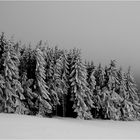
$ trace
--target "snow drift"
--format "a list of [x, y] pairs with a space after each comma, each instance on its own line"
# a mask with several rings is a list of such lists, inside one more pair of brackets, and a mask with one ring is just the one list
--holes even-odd
[[1, 124], [0, 131], [0, 138], [30, 138], [28, 139], [35, 138], [39, 138], [37, 139], [46, 138], [58, 138], [56, 139], [63, 138], [86, 138], [84, 139], [91, 138], [97, 138], [95, 139], [104, 138], [106, 139], [111, 138], [119, 138], [126, 139], [130, 138], [132, 139], [136, 138], [140, 138], [140, 132], [139, 134], [140, 126], [140, 122], [138, 121], [131, 121], [127, 122], [121, 121], [101, 120], [83, 120], [68, 118], [59, 118], [61, 117], [53, 118], [41, 118], [39, 117], [22, 115], [8, 114], [1, 113], [0, 116], [0, 126]]

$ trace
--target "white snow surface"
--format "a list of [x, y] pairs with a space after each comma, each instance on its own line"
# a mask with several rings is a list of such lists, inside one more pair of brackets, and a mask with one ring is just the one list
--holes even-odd
[[127, 122], [121, 121], [101, 120], [95, 120], [97, 119], [91, 120], [82, 120], [71, 118], [63, 118], [59, 117], [51, 118], [44, 118], [32, 116], [23, 115], [9, 114], [0, 113], [0, 139], [8, 138], [17, 139], [15, 138], [22, 139], [20, 138], [35, 139], [44, 139], [49, 138], [47, 139], [53, 138], [60, 139], [64, 138], [65, 139], [69, 138], [80, 139], [87, 139], [89, 138], [94, 139], [92, 138], [99, 139], [101, 138], [106, 139], [120, 139], [118, 138], [125, 139], [133, 139], [137, 138], [140, 139], [140, 122], [138, 121], [133, 121]]

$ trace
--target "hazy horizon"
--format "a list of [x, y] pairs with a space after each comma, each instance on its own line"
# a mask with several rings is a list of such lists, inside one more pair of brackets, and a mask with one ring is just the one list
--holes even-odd
[[117, 60], [118, 66], [122, 66], [125, 71], [126, 71], [129, 65], [131, 66], [136, 78], [140, 77], [139, 75], [140, 67], [139, 63], [140, 55], [139, 57], [140, 35], [140, 2], [99, 2], [95, 1], [85, 2], [47, 2], [27, 2], [29, 1], [21, 2], [16, 1], [14, 2], [4, 2], [0, 1], [0, 32], [5, 32], [6, 35], [10, 37], [14, 34], [16, 39], [20, 40], [24, 43], [32, 42], [33, 46], [40, 40], [47, 41], [52, 46], [58, 45], [58, 47], [68, 49], [76, 47], [82, 50], [82, 55], [84, 59], [89, 60], [93, 60], [96, 65], [101, 62], [104, 65], [109, 64], [111, 59]]

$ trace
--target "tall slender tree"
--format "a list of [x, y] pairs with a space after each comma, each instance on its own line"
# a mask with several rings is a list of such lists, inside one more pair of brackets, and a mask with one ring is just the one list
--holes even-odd
[[5, 36], [3, 32], [0, 36], [0, 104], [1, 106], [0, 111], [3, 112], [4, 110], [5, 99], [4, 92], [5, 86], [4, 71], [4, 65], [3, 67], [4, 61], [3, 55], [4, 53], [4, 48], [7, 42]]
[[131, 102], [133, 104], [132, 108], [133, 106], [133, 117], [139, 119], [140, 115], [140, 105], [139, 101], [140, 101], [139, 97], [138, 93], [139, 95], [136, 83], [131, 73], [131, 70], [129, 66], [128, 71], [125, 75], [126, 79], [126, 91], [128, 96], [127, 101]]
[[56, 80], [57, 86], [56, 84], [57, 90], [57, 91], [59, 94], [60, 99], [62, 100], [61, 104], [62, 104], [63, 117], [67, 116], [66, 115], [66, 96], [68, 92], [68, 63], [67, 56], [66, 52], [63, 51], [61, 55], [57, 61], [56, 64], [55, 68], [56, 68], [55, 74], [54, 75]]
[[50, 96], [50, 93], [48, 91], [48, 86], [46, 85], [45, 78], [46, 78], [45, 71], [45, 62], [42, 51], [38, 48], [37, 47], [35, 51], [36, 59], [36, 68], [35, 72], [36, 78], [36, 91], [38, 95], [39, 110], [38, 114], [39, 112], [39, 115], [43, 115], [44, 116], [47, 111], [49, 113], [52, 109], [52, 105], [51, 107], [50, 100], [51, 100], [49, 96]]
[[96, 80], [94, 74], [95, 76], [95, 67], [93, 61], [89, 62], [87, 62], [89, 63], [84, 65], [86, 65], [87, 73], [87, 78], [88, 88], [89, 88], [92, 95], [93, 107], [92, 106], [91, 110], [92, 115], [94, 118], [97, 117], [97, 113], [98, 107], [97, 107], [99, 102], [98, 101], [98, 97], [95, 95], [97, 95], [96, 92]]
[[19, 59], [17, 53], [15, 49], [15, 45], [13, 42], [9, 41], [8, 40], [4, 47], [4, 51], [3, 55], [4, 61], [3, 67], [4, 65], [4, 71], [5, 87], [4, 91], [5, 97], [5, 111], [10, 112], [22, 113], [23, 114], [26, 109], [21, 101], [26, 98], [24, 96], [22, 93], [23, 93], [23, 88], [22, 90], [21, 83], [19, 81], [19, 68], [18, 70], [19, 63]]
[[140, 98], [139, 100], [138, 93], [138, 91], [136, 83], [131, 73], [131, 70], [129, 66], [128, 71], [125, 75], [126, 79], [126, 86], [127, 90], [126, 88], [127, 92], [127, 93], [129, 97], [128, 97], [131, 102], [136, 103], [134, 102], [139, 102]]
[[46, 77], [45, 80], [48, 87], [48, 90], [50, 94], [50, 96], [52, 107], [53, 113], [52, 111], [53, 115], [55, 113], [56, 116], [57, 114], [57, 105], [60, 104], [58, 95], [57, 90], [56, 84], [57, 86], [56, 80], [54, 74], [56, 70], [55, 66], [56, 64], [55, 60], [56, 58], [55, 53], [56, 55], [56, 51], [54, 54], [54, 50], [48, 47], [47, 48], [45, 51], [47, 53], [44, 53], [46, 63], [45, 70]]
[[95, 71], [96, 85], [96, 86], [100, 86], [100, 90], [101, 89], [104, 87], [105, 79], [105, 71], [102, 67], [101, 64], [101, 62]]
[[85, 66], [84, 66], [80, 57], [80, 52], [78, 50], [74, 50], [73, 52], [75, 57], [73, 61], [72, 70], [70, 75], [71, 79], [70, 79], [72, 90], [71, 92], [72, 96], [71, 100], [74, 102], [73, 106], [74, 112], [76, 112], [78, 117], [84, 119], [91, 119], [92, 117], [90, 110], [93, 105], [92, 98], [91, 100], [92, 94], [90, 93], [90, 89], [86, 86], [88, 85], [86, 80], [87, 78], [87, 74]]

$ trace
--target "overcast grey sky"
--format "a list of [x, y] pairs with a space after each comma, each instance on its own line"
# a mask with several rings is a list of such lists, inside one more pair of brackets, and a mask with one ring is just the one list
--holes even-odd
[[61, 48], [71, 48], [75, 47], [83, 49], [82, 50], [83, 59], [92, 60], [97, 64], [100, 62], [103, 64], [108, 64], [112, 58], [118, 60], [118, 65], [121, 65], [125, 70], [130, 64], [132, 67], [134, 72], [138, 74], [140, 73], [140, 63], [139, 65], [140, 57], [140, 2], [0, 2], [0, 32], [3, 31], [9, 36], [15, 34], [15, 38], [23, 42], [27, 43], [31, 41], [33, 45], [34, 44], [41, 39], [44, 40], [48, 40], [49, 44], [52, 46], [58, 45]]

